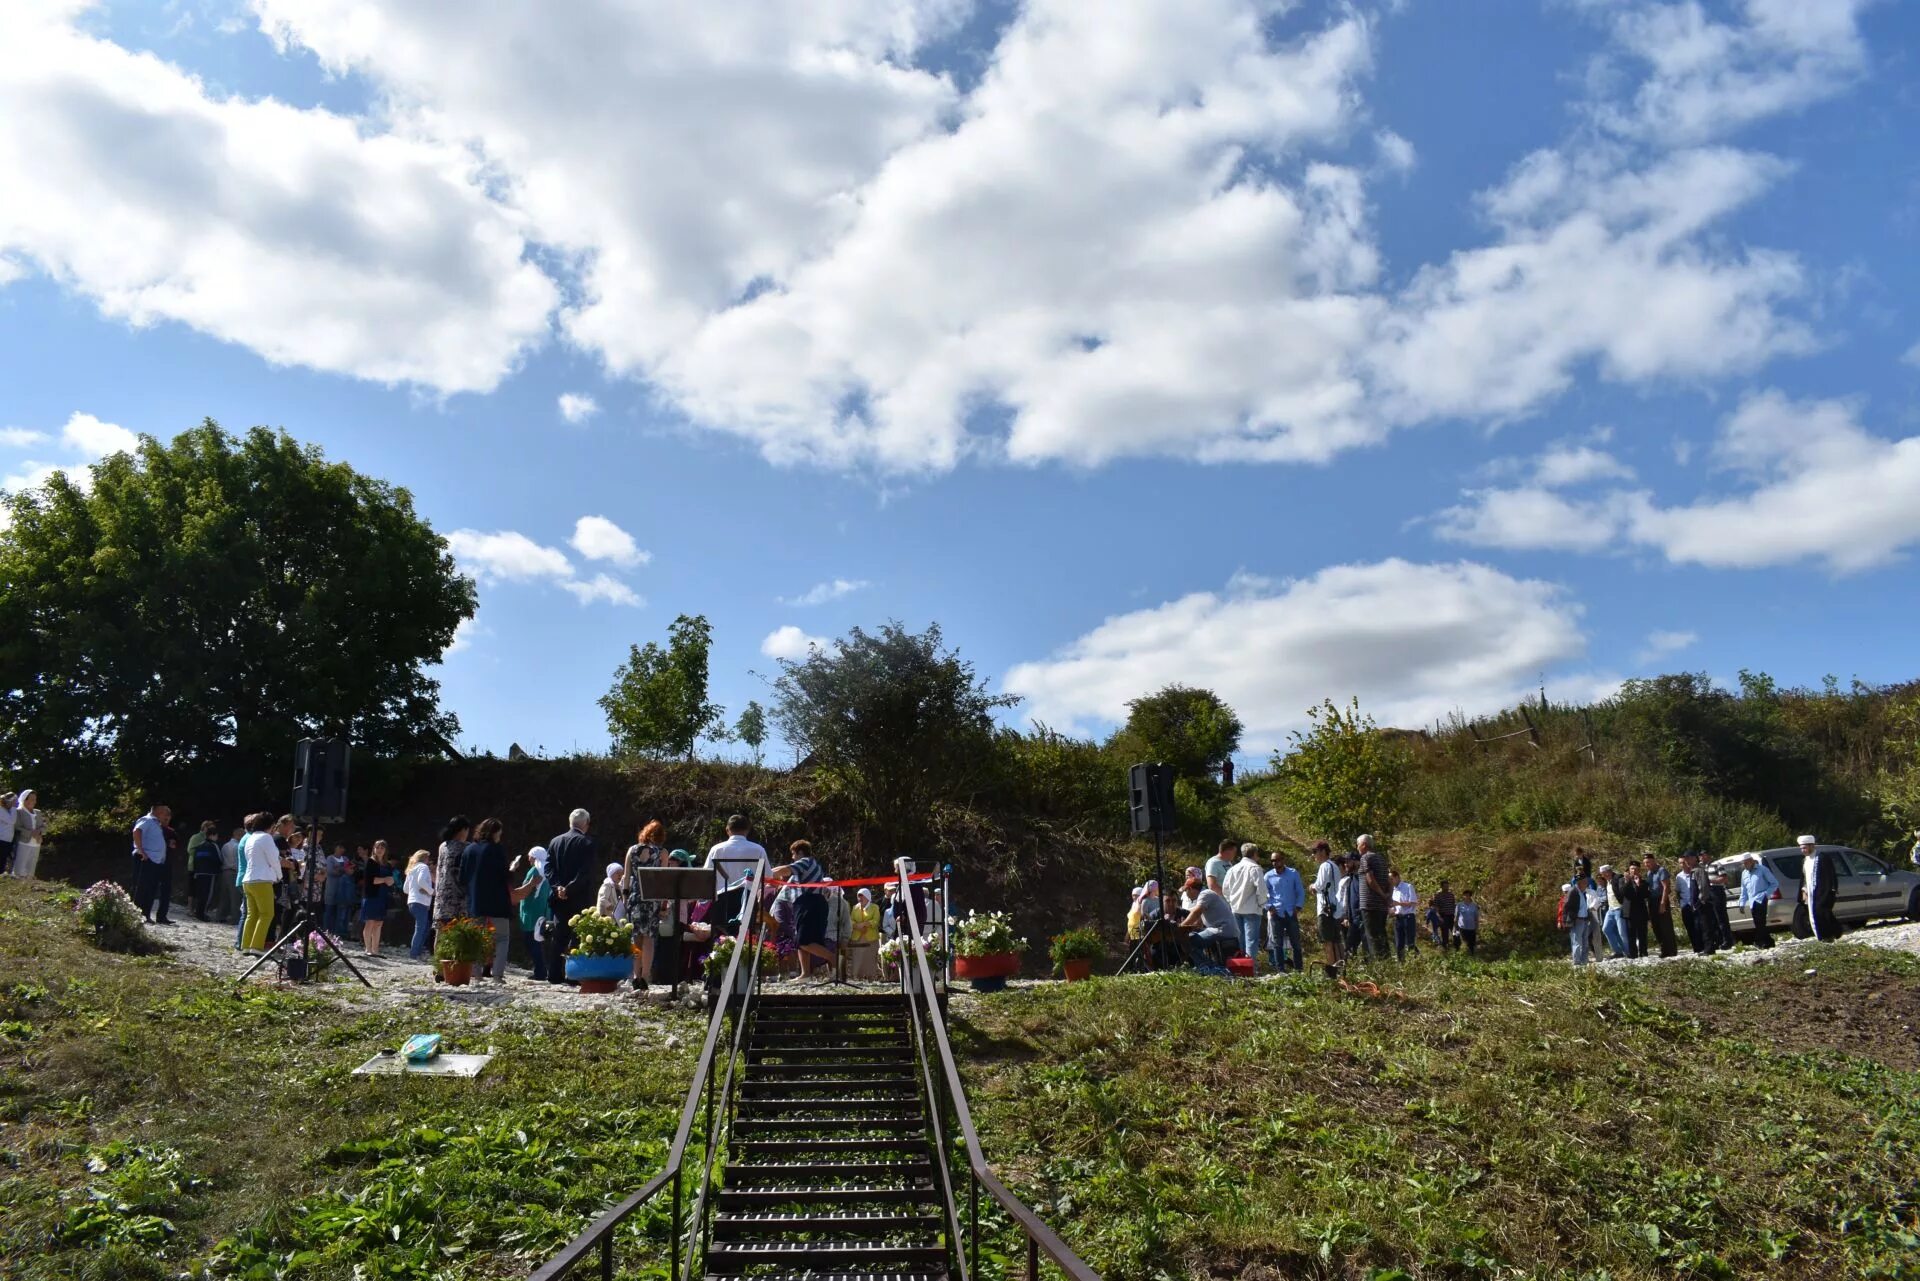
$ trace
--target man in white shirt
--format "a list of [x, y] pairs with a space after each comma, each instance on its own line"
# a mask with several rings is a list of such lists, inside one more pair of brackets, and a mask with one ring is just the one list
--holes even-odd
[[1337, 978], [1341, 955], [1342, 927], [1338, 891], [1342, 874], [1328, 842], [1321, 840], [1312, 849], [1320, 860], [1311, 887], [1315, 897], [1318, 935], [1323, 946], [1325, 976], [1330, 979]]
[[719, 932], [730, 933], [737, 929], [743, 908], [742, 899], [744, 889], [756, 870], [762, 874], [762, 885], [769, 867], [768, 855], [763, 847], [749, 838], [750, 824], [745, 816], [734, 814], [727, 821], [727, 839], [711, 847], [703, 866], [716, 872], [718, 891], [708, 918]]
[[1233, 914], [1243, 954], [1250, 960], [1256, 958], [1260, 950], [1262, 921], [1266, 904], [1265, 870], [1261, 864], [1259, 848], [1251, 842], [1239, 847], [1239, 857], [1226, 871], [1222, 892]]
[[171, 869], [168, 863], [168, 828], [172, 815], [170, 807], [160, 803], [154, 806], [132, 826], [132, 854], [136, 864], [134, 901], [150, 924], [170, 925], [169, 914]]
[[1830, 942], [1838, 939], [1840, 932], [1835, 913], [1837, 894], [1837, 864], [1821, 850], [1815, 837], [1811, 835], [1802, 835], [1798, 842], [1803, 857], [1801, 896], [1807, 907], [1810, 925], [1817, 940]]

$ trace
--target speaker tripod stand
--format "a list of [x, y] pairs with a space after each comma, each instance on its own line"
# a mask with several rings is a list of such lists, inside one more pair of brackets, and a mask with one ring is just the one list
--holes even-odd
[[[300, 939], [309, 976], [312, 972], [312, 936], [318, 934], [337, 959], [365, 986], [371, 989], [373, 985], [350, 960], [339, 942], [328, 929], [324, 920], [324, 910], [317, 919], [314, 913], [316, 881], [322, 854], [317, 846], [309, 852], [306, 862], [304, 892], [295, 907], [293, 923], [281, 937], [272, 943], [263, 954], [236, 979], [236, 985], [244, 982], [274, 959], [290, 943]], [[318, 839], [319, 831], [316, 821], [308, 825]]]
[[[1155, 942], [1163, 936], [1163, 932], [1176, 930], [1176, 926], [1165, 918], [1164, 897], [1156, 906], [1160, 909], [1150, 925], [1143, 929], [1141, 937], [1115, 974], [1126, 974], [1142, 955], [1146, 954], [1151, 962], [1153, 955], [1149, 950]], [[1153, 833], [1156, 857], [1156, 869], [1155, 890], [1157, 895], [1164, 896], [1164, 831], [1156, 829]]]

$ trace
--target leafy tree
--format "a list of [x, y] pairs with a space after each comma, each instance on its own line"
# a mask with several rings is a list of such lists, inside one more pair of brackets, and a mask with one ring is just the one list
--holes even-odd
[[459, 722], [437, 706], [438, 684], [426, 675], [476, 608], [474, 586], [457, 572], [444, 541], [414, 512], [409, 491], [367, 477], [282, 433], [258, 426], [236, 440], [210, 419], [164, 444], [144, 436], [137, 449], [93, 464], [90, 492], [62, 474], [5, 500], [12, 524], [0, 537], [0, 765], [63, 793], [68, 804], [105, 803], [114, 790], [176, 786], [190, 778], [237, 788], [284, 780], [294, 740], [315, 733], [347, 734], [360, 751], [387, 756], [443, 753]]
[[1307, 829], [1343, 840], [1363, 832], [1393, 831], [1399, 822], [1411, 767], [1410, 753], [1379, 730], [1372, 718], [1361, 713], [1355, 698], [1344, 711], [1329, 700], [1307, 712], [1313, 728], [1307, 733], [1294, 732], [1290, 752], [1273, 757], [1285, 804]]
[[877, 826], [884, 835], [905, 843], [926, 833], [934, 805], [962, 797], [977, 781], [990, 775], [993, 763], [993, 710], [1017, 704], [1015, 696], [989, 694], [968, 663], [944, 648], [937, 623], [918, 635], [890, 622], [873, 635], [854, 627], [837, 646], [814, 649], [803, 661], [783, 660], [773, 712], [787, 738], [825, 781], [852, 801], [863, 819]]
[[1910, 691], [1894, 700], [1889, 710], [1890, 725], [1887, 740], [1888, 762], [1881, 770], [1874, 790], [1885, 820], [1903, 839], [1907, 833], [1920, 834], [1920, 693]]
[[655, 643], [630, 647], [629, 659], [616, 672], [612, 688], [597, 701], [605, 714], [616, 753], [663, 757], [691, 757], [698, 740], [715, 735], [723, 724], [724, 708], [707, 701], [711, 628], [704, 615], [689, 616], [682, 614], [669, 626], [667, 648]]
[[764, 710], [758, 702], [750, 700], [736, 722], [734, 736], [751, 749], [755, 764], [760, 764], [762, 757], [762, 747], [767, 735], [767, 724]]
[[1244, 725], [1230, 706], [1212, 691], [1172, 683], [1158, 691], [1130, 701], [1128, 719], [1117, 735], [1116, 746], [1122, 754], [1173, 766], [1178, 778], [1207, 779], [1217, 775], [1239, 746]]

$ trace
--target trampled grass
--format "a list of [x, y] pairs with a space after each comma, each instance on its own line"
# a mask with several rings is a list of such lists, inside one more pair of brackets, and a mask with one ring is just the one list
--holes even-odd
[[[1794, 1051], [1768, 1020], [1774, 997], [1796, 987], [1790, 1009], [1805, 1009], [1809, 990], [1870, 1028], [1874, 992], [1912, 988], [1920, 969], [1910, 958], [1845, 948], [1824, 955], [1817, 977], [1778, 965], [1673, 967], [1635, 976], [1579, 974], [1552, 962], [1430, 960], [1389, 976], [1405, 996], [1371, 1000], [1337, 992], [1313, 976], [1252, 983], [1192, 977], [1142, 977], [1014, 992], [966, 1006], [963, 1035], [973, 1102], [990, 1157], [1108, 1278], [1678, 1277], [1920, 1277], [1920, 1082], [1911, 1052]], [[1728, 1009], [1731, 1034], [1680, 1008]], [[1912, 1037], [1889, 1020], [1886, 1037]]]

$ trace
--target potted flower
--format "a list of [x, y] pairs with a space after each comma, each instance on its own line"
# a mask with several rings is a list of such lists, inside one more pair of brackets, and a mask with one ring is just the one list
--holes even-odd
[[582, 993], [610, 993], [622, 982], [631, 979], [634, 971], [633, 932], [631, 923], [611, 919], [588, 909], [574, 916], [569, 923], [575, 938], [575, 946], [566, 954], [565, 977], [578, 983]]
[[[917, 991], [919, 982], [918, 967], [913, 964], [911, 951], [904, 936], [883, 941], [879, 946], [878, 955], [887, 981], [898, 981], [904, 968], [910, 987]], [[929, 939], [924, 944], [930, 970], [937, 980], [944, 968], [947, 957], [937, 940]]]
[[1053, 937], [1050, 947], [1050, 955], [1055, 967], [1062, 971], [1067, 981], [1082, 981], [1090, 977], [1093, 965], [1105, 957], [1106, 947], [1098, 932], [1089, 926], [1069, 930]]
[[977, 991], [1004, 985], [1004, 979], [1018, 972], [1021, 953], [1027, 945], [1026, 940], [1014, 935], [1010, 917], [1003, 912], [972, 913], [959, 922], [952, 935], [955, 957], [954, 972], [956, 977], [973, 980]]
[[146, 941], [141, 913], [125, 890], [115, 882], [102, 880], [89, 887], [80, 897], [74, 909], [79, 922], [87, 931], [94, 944], [104, 950], [122, 952], [138, 952], [145, 949]]
[[[705, 960], [703, 973], [708, 986], [716, 989], [724, 976], [738, 945], [735, 937], [727, 936], [718, 941]], [[767, 976], [776, 973], [779, 963], [779, 953], [771, 943], [761, 939], [758, 944], [760, 973]], [[742, 956], [735, 978], [734, 992], [745, 993], [752, 978], [754, 958], [750, 955]]]
[[470, 983], [475, 966], [493, 952], [495, 937], [493, 927], [485, 921], [469, 918], [460, 918], [449, 922], [440, 929], [434, 945], [434, 957], [440, 965], [443, 979], [450, 985], [458, 986]]

